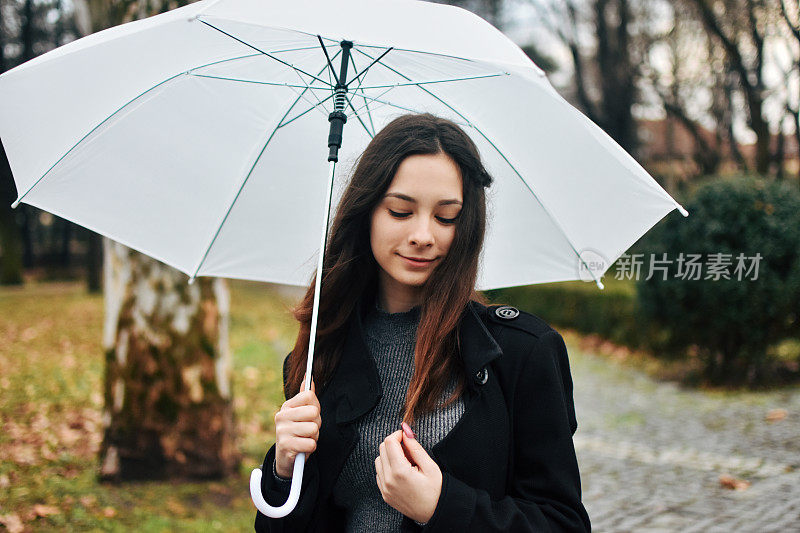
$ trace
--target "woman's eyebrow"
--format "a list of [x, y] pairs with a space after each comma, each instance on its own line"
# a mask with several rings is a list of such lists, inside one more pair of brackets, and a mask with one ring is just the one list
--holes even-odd
[[[392, 192], [393, 193], [388, 193], [383, 197], [394, 197], [411, 202], [416, 203], [416, 199], [402, 193], [398, 193]], [[462, 205], [462, 202], [456, 199], [446, 199], [438, 202], [437, 205], [449, 205], [453, 204]]]

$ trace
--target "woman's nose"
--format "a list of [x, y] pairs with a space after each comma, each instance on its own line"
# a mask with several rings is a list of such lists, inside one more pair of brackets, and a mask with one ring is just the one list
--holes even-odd
[[431, 246], [434, 242], [433, 234], [431, 228], [431, 223], [429, 220], [419, 217], [418, 221], [415, 224], [409, 237], [410, 243], [417, 246]]

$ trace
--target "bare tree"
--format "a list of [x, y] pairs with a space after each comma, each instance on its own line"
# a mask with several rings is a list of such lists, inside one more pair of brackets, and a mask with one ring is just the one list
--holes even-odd
[[[787, 35], [786, 48], [788, 52], [788, 56], [792, 58], [792, 64], [787, 66], [784, 70], [784, 78], [786, 90], [786, 110], [793, 123], [795, 140], [798, 152], [797, 156], [800, 161], [800, 6], [796, 0], [781, 0], [781, 12]], [[800, 183], [800, 164], [798, 170], [798, 180]]]
[[677, 123], [692, 137], [694, 144], [693, 158], [699, 174], [711, 174], [717, 172], [722, 158], [721, 149], [723, 140], [719, 134], [712, 139], [707, 134], [708, 130], [700, 123], [703, 117], [710, 117], [709, 113], [697, 109], [693, 104], [699, 100], [698, 94], [708, 91], [714, 77], [704, 68], [699, 65], [707, 65], [711, 58], [711, 51], [703, 46], [705, 42], [703, 34], [689, 18], [685, 17], [680, 3], [661, 4], [669, 10], [669, 16], [661, 24], [667, 23], [667, 27], [661, 32], [655, 30], [656, 24], [654, 20], [650, 39], [643, 44], [649, 49], [641, 55], [660, 55], [664, 64], [655, 66], [651, 60], [642, 63], [643, 80], [649, 83], [648, 88], [656, 95], [668, 118], [675, 119], [666, 121], [666, 143], [669, 159], [674, 161], [680, 157], [674, 146], [676, 133], [675, 128]]
[[768, 119], [765, 114], [766, 88], [764, 79], [765, 59], [765, 45], [769, 26], [773, 23], [771, 19], [769, 5], [763, 0], [726, 0], [714, 2], [710, 0], [689, 0], [696, 9], [708, 32], [713, 35], [724, 48], [726, 56], [727, 69], [737, 75], [738, 87], [744, 97], [747, 125], [756, 135], [755, 163], [756, 171], [765, 176], [769, 171], [771, 162], [774, 156], [771, 150], [771, 137]]
[[[641, 74], [639, 67], [642, 58], [636, 56], [637, 48], [631, 45], [638, 29], [631, 0], [588, 0], [580, 5], [574, 0], [547, 0], [531, 3], [540, 13], [542, 22], [569, 49], [574, 76], [575, 101], [585, 114], [602, 128], [624, 148], [634, 154], [637, 148], [636, 128], [632, 109], [638, 98], [637, 81]], [[586, 42], [586, 37], [590, 37], [590, 42]]]

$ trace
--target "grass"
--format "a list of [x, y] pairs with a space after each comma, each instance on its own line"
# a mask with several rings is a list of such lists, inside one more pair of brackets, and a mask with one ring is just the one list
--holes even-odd
[[259, 465], [274, 440], [273, 415], [283, 401], [281, 364], [298, 330], [288, 311], [287, 301], [271, 285], [231, 280], [231, 345], [234, 361], [234, 401], [242, 466], [237, 476], [229, 480], [191, 483], [154, 482], [113, 485], [97, 482], [97, 452], [102, 436], [101, 410], [104, 363], [102, 353], [103, 295], [87, 295], [80, 283], [61, 282], [29, 283], [20, 288], [0, 288], [0, 517], [0, 524], [10, 531], [62, 530], [67, 531], [252, 531], [254, 510], [248, 495], [249, 470]]

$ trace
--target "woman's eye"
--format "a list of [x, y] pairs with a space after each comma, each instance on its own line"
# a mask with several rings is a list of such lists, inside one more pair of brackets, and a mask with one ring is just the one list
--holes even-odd
[[[397, 212], [390, 209], [389, 208], [389, 212], [393, 217], [401, 219], [405, 218], [413, 214], [409, 212]], [[457, 216], [452, 218], [447, 218], [438, 216], [435, 218], [441, 222], [441, 223], [446, 224], [452, 224], [456, 222], [458, 218], [458, 214]]]

